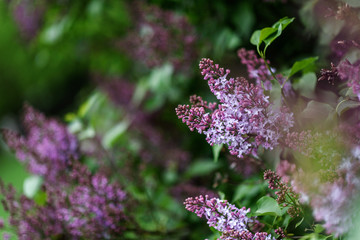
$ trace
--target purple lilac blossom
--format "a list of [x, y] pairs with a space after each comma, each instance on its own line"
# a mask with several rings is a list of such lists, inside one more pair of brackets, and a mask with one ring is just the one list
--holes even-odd
[[[273, 77], [266, 64], [270, 65], [270, 62], [261, 58], [258, 58], [253, 50], [247, 50], [243, 48], [238, 50], [238, 56], [241, 60], [242, 64], [246, 65], [248, 73], [249, 78], [255, 80], [257, 85], [262, 86], [267, 91], [272, 90], [272, 85], [271, 81]], [[287, 81], [283, 87], [284, 95], [287, 97], [294, 96], [294, 94], [290, 81]], [[282, 74], [276, 74], [276, 78], [282, 85], [286, 79]], [[271, 67], [271, 71], [274, 72], [277, 70], [272, 68]]]
[[[359, 214], [358, 207], [356, 203], [360, 196], [359, 192], [360, 190], [360, 180], [359, 176], [360, 168], [360, 147], [357, 147], [352, 150], [351, 156], [345, 157], [342, 160], [337, 169], [339, 177], [335, 181], [324, 183], [317, 187], [317, 191], [309, 191], [309, 187], [299, 182], [306, 177], [310, 177], [305, 174], [302, 176], [295, 178], [299, 190], [310, 198], [310, 204], [313, 210], [313, 215], [317, 221], [324, 221], [324, 226], [328, 233], [332, 233], [336, 236], [342, 235], [348, 232], [353, 227], [354, 220]], [[314, 178], [311, 181], [319, 181]]]
[[354, 94], [358, 96], [359, 102], [360, 100], [360, 60], [359, 60], [352, 64], [347, 60], [343, 60], [337, 67], [339, 75], [342, 81], [347, 81], [347, 83], [348, 87], [352, 88]]
[[264, 179], [268, 181], [269, 185], [269, 188], [273, 190], [275, 189], [277, 190], [275, 193], [277, 197], [276, 200], [280, 206], [284, 207], [288, 207], [289, 205], [289, 209], [287, 210], [288, 214], [292, 217], [297, 217], [301, 215], [302, 210], [298, 200], [299, 198], [299, 194], [295, 192], [292, 186], [288, 186], [288, 184], [282, 180], [280, 176], [274, 172], [270, 170], [266, 170], [264, 173]]
[[352, 148], [350, 155], [342, 158], [337, 164], [336, 175], [324, 180], [321, 173], [312, 170], [299, 168], [294, 169], [294, 165], [284, 164], [288, 166], [280, 168], [287, 168], [288, 171], [283, 171], [284, 175], [291, 179], [291, 184], [296, 192], [300, 194], [300, 202], [309, 204], [312, 207], [315, 220], [322, 222], [328, 233], [332, 233], [337, 237], [346, 233], [353, 227], [354, 219], [359, 216], [359, 211], [357, 205], [360, 195], [360, 180], [359, 176], [360, 168], [360, 146]]
[[[38, 4], [33, 0], [20, 0], [14, 5], [13, 12], [13, 16], [18, 26], [20, 33], [25, 40], [32, 40], [37, 34], [41, 26], [42, 19], [44, 14], [44, 10], [42, 6]], [[10, 3], [15, 2], [14, 0]]]
[[221, 200], [217, 198], [213, 198], [209, 199], [207, 195], [205, 197], [201, 195], [195, 198], [191, 197], [186, 199], [184, 203], [187, 210], [195, 213], [199, 217], [205, 217], [209, 226], [213, 227], [217, 230], [223, 234], [219, 239], [230, 240], [234, 239], [255, 240], [276, 240], [271, 235], [265, 232], [258, 232], [254, 234], [248, 230], [248, 225], [254, 221], [253, 219], [248, 217], [247, 215], [251, 210], [244, 207], [239, 210], [235, 205], [231, 204], [226, 200]]
[[15, 151], [19, 160], [26, 163], [29, 171], [34, 174], [42, 175], [46, 181], [52, 182], [56, 182], [61, 178], [61, 174], [66, 171], [72, 161], [79, 159], [78, 142], [75, 136], [68, 132], [67, 127], [54, 119], [48, 119], [41, 113], [30, 106], [24, 105], [24, 111], [23, 124], [26, 132], [26, 136], [22, 136], [10, 130], [3, 129], [2, 131], [5, 141], [11, 149]]
[[85, 166], [76, 164], [73, 167], [71, 174], [63, 177], [69, 178], [69, 184], [51, 184], [44, 182], [43, 190], [46, 195], [46, 201], [42, 204], [37, 203], [23, 195], [18, 198], [13, 187], [6, 186], [0, 181], [0, 192], [5, 198], [2, 202], [4, 208], [10, 215], [9, 224], [17, 230], [16, 232], [19, 240], [33, 240], [48, 239], [56, 237], [60, 237], [73, 240], [82, 239], [112, 239], [122, 233], [124, 229], [124, 202], [126, 195], [117, 184], [110, 183], [106, 177], [100, 174], [92, 175]]
[[175, 69], [184, 72], [188, 71], [196, 57], [195, 43], [196, 39], [193, 27], [189, 23], [187, 19], [183, 16], [177, 15], [173, 12], [164, 10], [156, 6], [152, 6], [144, 4], [140, 1], [133, 1], [130, 6], [133, 20], [135, 24], [134, 28], [130, 30], [126, 37], [118, 42], [119, 48], [128, 54], [132, 59], [142, 62], [150, 68], [162, 65], [167, 62], [171, 62]]
[[185, 105], [180, 105], [176, 108], [176, 112], [179, 118], [188, 125], [191, 131], [195, 130], [206, 135], [206, 139], [209, 144], [227, 144], [231, 154], [240, 157], [250, 154], [255, 149], [261, 145], [266, 149], [273, 149], [277, 144], [282, 135], [287, 132], [293, 125], [293, 115], [284, 108], [280, 110], [276, 110], [269, 101], [262, 88], [249, 83], [245, 78], [235, 78], [226, 79], [231, 70], [221, 68], [210, 59], [202, 59], [200, 62], [201, 73], [207, 81], [211, 91], [217, 98], [221, 104], [208, 103], [200, 97], [193, 96], [189, 99], [193, 106]]
[[10, 186], [6, 186], [0, 182], [0, 193], [6, 198], [2, 200], [3, 207], [10, 215], [9, 224], [17, 230], [17, 234], [20, 240], [33, 240], [48, 239], [61, 236], [66, 239], [109, 239], [122, 233], [124, 228], [123, 223], [125, 219], [123, 203], [126, 197], [125, 192], [115, 183], [111, 183], [102, 173], [92, 174], [85, 165], [81, 164], [78, 160], [80, 156], [76, 137], [69, 133], [64, 125], [54, 119], [49, 119], [29, 106], [25, 106], [24, 125], [26, 136], [21, 136], [9, 130], [2, 130], [6, 142], [16, 153], [20, 161], [25, 162], [32, 173], [42, 175], [45, 181], [40, 192], [45, 196], [43, 204], [23, 196], [17, 197], [14, 188]]

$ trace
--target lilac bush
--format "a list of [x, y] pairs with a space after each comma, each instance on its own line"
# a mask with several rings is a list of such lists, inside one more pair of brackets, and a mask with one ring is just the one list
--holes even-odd
[[[19, 132], [7, 129], [1, 130], [5, 143], [32, 176], [24, 181], [24, 194], [10, 184], [0, 181], [1, 202], [7, 215], [0, 219], [0, 227], [4, 239], [15, 237], [22, 240], [39, 239], [221, 239], [226, 240], [349, 239], [356, 229], [360, 215], [357, 205], [360, 197], [360, 136], [359, 15], [359, 6], [338, 0], [323, 1], [264, 1], [268, 7], [279, 9], [295, 5], [303, 9], [293, 18], [284, 17], [272, 25], [255, 31], [250, 38], [254, 51], [245, 42], [254, 24], [263, 19], [252, 14], [260, 8], [258, 3], [245, 0], [228, 7], [226, 1], [215, 4], [163, 1], [96, 1], [76, 1], [67, 13], [63, 8], [71, 1], [49, 1], [45, 4], [54, 12], [45, 12], [46, 8], [29, 1], [6, 1], [24, 38], [36, 66], [45, 70], [47, 58], [56, 62], [52, 55], [61, 44], [72, 53], [84, 53], [85, 74], [95, 79], [92, 94], [76, 111], [65, 115], [68, 126], [57, 119], [48, 117], [26, 104]], [[183, 135], [177, 127], [173, 103], [182, 101], [181, 96], [201, 91], [192, 73], [193, 63], [199, 54], [212, 56], [232, 70], [221, 67], [209, 58], [202, 58], [198, 67], [216, 102], [209, 101], [206, 94], [190, 96], [190, 104], [178, 105], [175, 114], [191, 130], [205, 136], [204, 145], [194, 136]], [[288, 56], [301, 45], [290, 37], [310, 36], [310, 43], [295, 51], [299, 56]], [[292, 21], [299, 25], [284, 39], [281, 35]], [[284, 42], [278, 42], [282, 49], [267, 50], [280, 35]], [[318, 25], [302, 26], [298, 18], [305, 23], [312, 19], [318, 20]], [[30, 179], [36, 179], [38, 186], [29, 186]], [[217, 19], [205, 27], [204, 20]], [[239, 56], [235, 61], [230, 52]], [[207, 225], [198, 218], [206, 218]], [[196, 5], [200, 10], [193, 12]]]

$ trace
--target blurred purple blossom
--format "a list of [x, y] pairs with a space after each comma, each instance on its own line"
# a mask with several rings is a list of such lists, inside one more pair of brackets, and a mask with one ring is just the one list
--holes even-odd
[[29, 105], [25, 105], [24, 110], [23, 125], [27, 136], [22, 136], [10, 130], [4, 129], [2, 131], [5, 141], [11, 149], [15, 151], [17, 156], [20, 161], [25, 162], [28, 168], [31, 173], [43, 176], [45, 180], [54, 183], [61, 180], [62, 175], [73, 161], [79, 159], [78, 144], [75, 136], [68, 132], [67, 127], [54, 119], [48, 119], [41, 113], [37, 111]]
[[337, 67], [339, 75], [342, 81], [347, 81], [347, 83], [348, 87], [352, 88], [353, 91], [356, 96], [357, 94], [357, 96], [360, 101], [360, 60], [359, 60], [352, 64], [347, 60], [343, 60]]
[[128, 54], [134, 60], [142, 62], [151, 68], [160, 66], [167, 62], [172, 63], [175, 69], [184, 73], [189, 70], [196, 56], [195, 43], [196, 39], [194, 30], [185, 17], [174, 13], [170, 11], [164, 10], [154, 5], [148, 5], [144, 4], [140, 1], [133, 1], [129, 6], [135, 26], [130, 31], [124, 39], [119, 40], [117, 44], [120, 49]]
[[100, 174], [92, 175], [85, 166], [76, 164], [72, 168], [71, 174], [62, 177], [68, 178], [68, 184], [57, 184], [44, 182], [43, 190], [46, 198], [43, 203], [39, 203], [22, 195], [18, 198], [13, 187], [4, 185], [1, 181], [0, 187], [0, 191], [4, 198], [2, 202], [4, 208], [10, 215], [9, 224], [17, 230], [17, 234], [20, 240], [32, 240], [49, 239], [56, 236], [61, 236], [67, 239], [110, 239], [114, 236], [121, 234], [124, 229], [123, 223], [125, 218], [123, 205], [126, 195], [117, 184], [112, 183], [104, 176]]
[[15, 22], [16, 22], [21, 34], [24, 39], [29, 41], [33, 39], [37, 34], [41, 26], [44, 13], [44, 6], [40, 4], [40, 1], [32, 0], [22, 0], [18, 1], [10, 1], [11, 4], [13, 4], [13, 15]]

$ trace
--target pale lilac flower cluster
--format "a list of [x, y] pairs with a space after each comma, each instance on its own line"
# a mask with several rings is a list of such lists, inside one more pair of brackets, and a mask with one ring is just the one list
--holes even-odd
[[[360, 213], [357, 206], [357, 202], [360, 196], [360, 180], [359, 176], [360, 170], [360, 147], [354, 147], [351, 152], [350, 156], [344, 157], [337, 163], [335, 175], [331, 173], [335, 170], [325, 171], [331, 177], [324, 178], [321, 172], [311, 169], [307, 169], [295, 168], [295, 166], [283, 160], [281, 168], [285, 171], [281, 171], [287, 178], [291, 178], [291, 183], [295, 191], [300, 194], [300, 201], [309, 204], [313, 210], [313, 215], [316, 221], [322, 222], [328, 233], [332, 233], [336, 236], [342, 235], [348, 232], [353, 227], [354, 220]], [[311, 161], [312, 167], [317, 165], [316, 161]], [[334, 161], [329, 157], [327, 158], [331, 161]]]
[[337, 67], [339, 75], [342, 81], [347, 81], [347, 83], [348, 87], [352, 88], [354, 94], [357, 95], [357, 96], [360, 101], [360, 60], [359, 60], [352, 64], [347, 60], [343, 60]]
[[234, 239], [253, 240], [271, 240], [275, 239], [269, 234], [265, 232], [259, 232], [254, 234], [248, 229], [248, 225], [254, 221], [253, 219], [248, 217], [247, 215], [251, 210], [244, 207], [240, 209], [234, 205], [229, 203], [225, 200], [221, 200], [217, 198], [213, 198], [209, 199], [207, 195], [205, 197], [201, 195], [194, 198], [191, 197], [186, 199], [184, 203], [187, 210], [196, 213], [198, 217], [205, 217], [209, 226], [213, 227], [217, 230], [223, 234], [219, 239], [230, 240]]
[[266, 170], [264, 173], [264, 179], [268, 181], [270, 189], [277, 190], [275, 193], [277, 195], [277, 199], [276, 200], [280, 206], [285, 207], [289, 206], [288, 213], [291, 217], [295, 217], [299, 216], [302, 211], [301, 206], [300, 206], [298, 201], [299, 197], [299, 194], [295, 192], [292, 186], [288, 186], [288, 184], [282, 181], [281, 177], [277, 174], [274, 172], [270, 170]]
[[[261, 81], [263, 83], [265, 90], [270, 90], [272, 85], [271, 84], [270, 79], [271, 81], [271, 74], [267, 67], [264, 59], [260, 58], [259, 59], [253, 50], [247, 50], [244, 48], [242, 48], [238, 50], [238, 56], [241, 60], [242, 64], [246, 65], [248, 73], [248, 75], [250, 79], [254, 79], [256, 81], [257, 85], [261, 85]], [[267, 60], [267, 65], [271, 63]]]
[[25, 104], [24, 109], [23, 125], [26, 132], [26, 136], [22, 136], [10, 130], [4, 129], [2, 132], [5, 140], [9, 147], [16, 152], [16, 155], [19, 160], [26, 163], [28, 169], [31, 173], [43, 176], [47, 182], [57, 182], [64, 171], [66, 171], [73, 160], [77, 160], [79, 156], [78, 147], [78, 142], [75, 136], [68, 132], [67, 127], [54, 119], [46, 119], [44, 115], [33, 108]]
[[354, 220], [360, 213], [357, 205], [357, 201], [360, 196], [359, 194], [360, 190], [360, 180], [359, 176], [360, 168], [360, 148], [357, 147], [352, 150], [351, 156], [347, 157], [344, 157], [339, 165], [337, 170], [339, 177], [334, 181], [325, 183], [318, 187], [317, 192], [312, 192], [306, 191], [307, 187], [300, 184], [302, 190], [305, 190], [305, 194], [308, 194], [310, 198], [310, 204], [313, 209], [313, 215], [317, 221], [324, 221], [324, 227], [327, 229], [328, 233], [332, 233], [338, 236], [348, 232], [353, 227]]
[[71, 174], [63, 177], [67, 178], [68, 184], [59, 184], [55, 185], [44, 182], [43, 190], [46, 198], [42, 204], [24, 196], [17, 197], [14, 188], [0, 184], [0, 193], [5, 197], [2, 201], [4, 208], [10, 215], [9, 224], [16, 229], [17, 235], [20, 240], [33, 240], [48, 239], [61, 236], [65, 239], [109, 239], [122, 233], [124, 229], [124, 222], [125, 218], [123, 205], [126, 195], [116, 184], [109, 183], [107, 178], [100, 174], [92, 175], [85, 166], [77, 165], [73, 167]]
[[[270, 65], [270, 61], [262, 59], [257, 57], [256, 53], [252, 50], [248, 50], [241, 48], [237, 52], [242, 64], [246, 65], [248, 73], [249, 78], [255, 80], [257, 85], [263, 86], [265, 90], [272, 90], [272, 85], [271, 80], [275, 79], [274, 78], [266, 65]], [[283, 87], [284, 95], [287, 97], [294, 96], [294, 94], [290, 81], [287, 81]], [[286, 79], [282, 74], [276, 74], [275, 76], [279, 83], [279, 84], [283, 84]], [[275, 72], [276, 70], [272, 68], [272, 71]]]
[[124, 208], [125, 192], [116, 184], [111, 182], [101, 173], [93, 174], [88, 170], [87, 166], [80, 163], [79, 158], [78, 143], [76, 137], [67, 131], [66, 126], [53, 119], [49, 119], [29, 106], [25, 106], [24, 125], [26, 136], [21, 136], [9, 130], [3, 130], [4, 139], [11, 149], [15, 150], [19, 159], [27, 164], [30, 171], [34, 174], [41, 175], [45, 180], [37, 198], [29, 199], [23, 195], [19, 197], [11, 186], [6, 187], [4, 184], [0, 184], [0, 193], [5, 197], [2, 201], [4, 208], [10, 215], [9, 222], [10, 226], [14, 227], [20, 240], [31, 240], [61, 238], [68, 239], [112, 239], [122, 233], [125, 219]]
[[44, 13], [44, 7], [40, 5], [37, 1], [28, 0], [24, 0], [16, 1], [11, 0], [10, 3], [13, 8], [13, 15], [15, 22], [16, 22], [22, 36], [26, 40], [32, 40], [37, 34], [41, 26]]
[[218, 105], [204, 101], [199, 97], [191, 97], [192, 106], [186, 105], [179, 105], [176, 111], [179, 118], [189, 126], [190, 130], [196, 130], [200, 133], [204, 133], [209, 144], [227, 144], [231, 154], [241, 157], [249, 154], [260, 145], [267, 149], [271, 149], [278, 144], [278, 140], [293, 126], [293, 115], [284, 108], [280, 110], [275, 110], [261, 87], [251, 84], [244, 78], [235, 78], [226, 79], [231, 70], [225, 70], [221, 68], [210, 59], [202, 59], [200, 65], [201, 73], [207, 81], [211, 91], [217, 98], [221, 102]]

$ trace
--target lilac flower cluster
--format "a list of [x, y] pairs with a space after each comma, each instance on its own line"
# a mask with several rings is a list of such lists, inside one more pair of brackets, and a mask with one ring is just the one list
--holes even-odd
[[[257, 57], [256, 53], [252, 50], [248, 50], [241, 48], [237, 52], [242, 64], [246, 65], [248, 73], [249, 78], [255, 80], [257, 85], [262, 86], [268, 91], [272, 89], [272, 85], [271, 80], [274, 78], [268, 68], [270, 64], [270, 60], [265, 60]], [[283, 87], [284, 94], [286, 97], [291, 96], [295, 96], [291, 86], [291, 84], [288, 80]], [[279, 83], [283, 84], [286, 79], [282, 74], [276, 74], [275, 76]], [[275, 73], [275, 68], [271, 70]]]
[[17, 234], [20, 240], [26, 240], [43, 239], [58, 236], [62, 236], [67, 239], [108, 239], [121, 233], [124, 229], [123, 223], [125, 219], [123, 202], [124, 202], [126, 195], [116, 184], [109, 183], [106, 177], [100, 174], [93, 175], [83, 166], [78, 165], [73, 168], [71, 176], [63, 176], [68, 178], [69, 183], [76, 186], [64, 185], [53, 185], [45, 182], [43, 188], [46, 199], [44, 203], [38, 203], [22, 195], [19, 199], [14, 189], [10, 186], [0, 185], [0, 192], [6, 198], [1, 201], [5, 210], [9, 212], [10, 216], [9, 224], [17, 230]]
[[79, 159], [78, 143], [75, 136], [68, 132], [66, 126], [53, 119], [46, 119], [44, 115], [33, 108], [25, 104], [24, 109], [23, 125], [26, 132], [26, 136], [21, 136], [13, 131], [4, 129], [2, 132], [5, 140], [10, 148], [16, 152], [16, 156], [20, 161], [25, 162], [30, 172], [44, 177], [46, 181], [53, 183], [61, 181], [62, 175], [73, 161]]
[[348, 149], [348, 147], [341, 140], [340, 142], [341, 136], [337, 131], [316, 132], [307, 131], [293, 132], [287, 135], [285, 141], [285, 146], [295, 150], [298, 158], [301, 159], [303, 165], [307, 167], [306, 171], [310, 171], [320, 176], [321, 182], [333, 181], [332, 180], [338, 178], [337, 169], [342, 158]]
[[[270, 90], [272, 85], [271, 84], [270, 79], [271, 81], [271, 74], [267, 67], [264, 59], [260, 58], [259, 59], [253, 50], [249, 50], [249, 51], [244, 48], [240, 48], [237, 52], [242, 64], [246, 65], [248, 73], [249, 78], [252, 79], [256, 80], [257, 85], [261, 85], [261, 81], [263, 83], [265, 90]], [[267, 59], [266, 61], [269, 66], [270, 63]]]
[[124, 51], [135, 60], [142, 62], [149, 67], [156, 67], [168, 62], [172, 63], [175, 69], [185, 72], [189, 69], [195, 57], [196, 50], [195, 49], [195, 40], [194, 30], [185, 17], [177, 15], [170, 11], [166, 11], [156, 6], [151, 6], [143, 4], [141, 1], [133, 1], [130, 6], [132, 13], [133, 22], [135, 23], [134, 29], [130, 30], [126, 37], [118, 42], [119, 48]]
[[48, 239], [58, 237], [68, 239], [112, 239], [120, 234], [124, 228], [123, 224], [125, 219], [124, 208], [125, 193], [117, 184], [111, 183], [102, 173], [92, 174], [87, 167], [78, 161], [80, 154], [78, 150], [78, 143], [76, 137], [69, 133], [64, 125], [53, 119], [49, 119], [29, 106], [25, 106], [24, 125], [27, 135], [21, 136], [9, 130], [3, 130], [6, 143], [13, 149], [20, 160], [26, 163], [30, 171], [34, 174], [41, 175], [45, 181], [39, 193], [43, 200], [30, 199], [24, 196], [17, 197], [14, 189], [10, 186], [0, 185], [0, 193], [6, 198], [2, 200], [3, 208], [10, 213], [9, 224], [16, 229], [20, 240]]
[[279, 204], [280, 205], [284, 207], [290, 206], [287, 212], [291, 217], [295, 217], [299, 216], [302, 211], [301, 206], [300, 206], [298, 201], [299, 197], [299, 194], [294, 191], [292, 187], [283, 182], [280, 176], [274, 172], [270, 170], [266, 170], [264, 173], [264, 180], [268, 180], [270, 189], [275, 189], [279, 190], [274, 193], [278, 196], [276, 200]]
[[221, 104], [209, 103], [203, 101], [201, 97], [192, 96], [190, 99], [192, 106], [186, 105], [179, 105], [176, 109], [176, 113], [180, 119], [189, 126], [190, 130], [196, 130], [200, 133], [204, 133], [209, 144], [228, 144], [230, 153], [239, 157], [249, 154], [260, 145], [267, 149], [271, 149], [278, 144], [278, 140], [293, 126], [293, 116], [284, 108], [280, 111], [274, 109], [268, 98], [261, 87], [251, 84], [244, 78], [235, 78], [226, 79], [231, 70], [221, 68], [210, 59], [202, 59], [200, 65], [201, 73], [207, 81], [211, 91], [217, 98]]
[[250, 211], [250, 209], [243, 208], [239, 209], [235, 206], [229, 203], [225, 200], [221, 200], [217, 198], [213, 198], [209, 199], [207, 195], [205, 197], [201, 195], [194, 198], [191, 197], [186, 199], [184, 203], [187, 210], [196, 213], [198, 217], [206, 216], [207, 222], [210, 227], [213, 227], [217, 230], [223, 234], [219, 239], [230, 240], [236, 239], [247, 240], [271, 240], [275, 239], [269, 234], [265, 232], [258, 232], [254, 234], [248, 230], [248, 225], [254, 221], [253, 219], [246, 216]]
[[336, 236], [342, 235], [348, 232], [355, 225], [353, 225], [355, 217], [357, 217], [359, 212], [356, 203], [359, 197], [360, 185], [359, 173], [360, 171], [360, 147], [355, 147], [352, 151], [350, 156], [346, 157], [343, 157], [337, 168], [337, 177], [330, 181], [324, 182], [321, 178], [318, 173], [306, 172], [298, 168], [292, 176], [292, 183], [297, 192], [301, 194], [301, 198], [309, 203], [313, 210], [313, 214], [316, 220], [324, 222], [324, 226], [328, 233], [332, 233]]
[[359, 173], [360, 171], [360, 148], [358, 147], [353, 149], [351, 156], [344, 158], [338, 169], [339, 177], [336, 181], [322, 185], [321, 189], [318, 194], [312, 197], [311, 204], [313, 208], [313, 213], [316, 220], [325, 222], [324, 226], [328, 232], [334, 233], [338, 236], [348, 232], [354, 225], [354, 218], [357, 217], [359, 212], [356, 203], [359, 197], [360, 185]]
[[360, 60], [359, 60], [352, 64], [347, 60], [343, 60], [337, 67], [339, 75], [342, 81], [347, 81], [347, 83], [348, 87], [352, 88], [354, 94], [355, 94], [358, 98], [360, 102]]
[[10, 1], [10, 4], [13, 4], [13, 15], [14, 19], [19, 27], [20, 33], [25, 40], [32, 40], [37, 34], [40, 27], [42, 23], [42, 19], [44, 15], [44, 9], [41, 5], [36, 3], [38, 1], [23, 0], [18, 1]]

